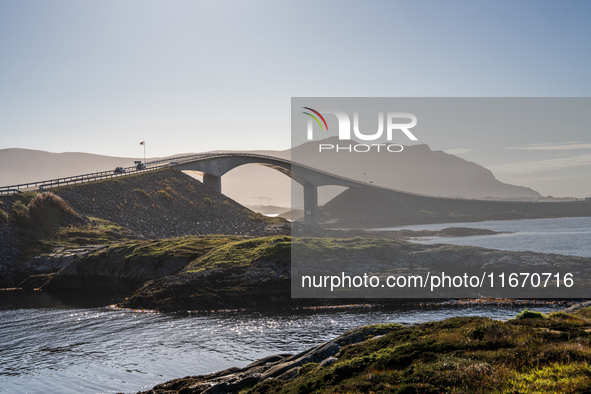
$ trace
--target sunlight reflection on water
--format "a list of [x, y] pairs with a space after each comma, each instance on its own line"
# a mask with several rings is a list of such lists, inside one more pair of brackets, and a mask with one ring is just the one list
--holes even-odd
[[[79, 305], [73, 306], [39, 292], [27, 293], [17, 292], [0, 292], [0, 386], [3, 392], [109, 393], [120, 392], [135, 392], [173, 378], [207, 373], [235, 366], [243, 366], [257, 359], [276, 353], [296, 353], [333, 338], [347, 330], [361, 325], [390, 322], [412, 323], [443, 319], [454, 316], [487, 316], [499, 319], [511, 318], [524, 307], [516, 306], [411, 307], [403, 305], [395, 309], [366, 308], [323, 310], [301, 310], [278, 313], [226, 312], [186, 316], [116, 310], [94, 306], [83, 308]], [[540, 306], [531, 309], [548, 311], [559, 307]]]

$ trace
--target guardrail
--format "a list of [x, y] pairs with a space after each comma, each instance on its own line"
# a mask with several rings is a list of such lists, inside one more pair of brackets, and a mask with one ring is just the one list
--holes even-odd
[[178, 164], [196, 159], [209, 157], [218, 155], [220, 154], [197, 154], [195, 155], [187, 155], [169, 158], [150, 161], [145, 163], [146, 167], [139, 170], [134, 167], [125, 167], [125, 173], [114, 173], [114, 170], [104, 171], [67, 177], [20, 184], [0, 187], [0, 196], [5, 195], [10, 195], [43, 189], [48, 189], [75, 184], [90, 182], [105, 179], [124, 176], [158, 169], [169, 166], [172, 161]]

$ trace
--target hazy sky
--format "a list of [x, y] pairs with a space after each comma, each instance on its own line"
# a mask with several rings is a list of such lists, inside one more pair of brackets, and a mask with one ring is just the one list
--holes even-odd
[[[0, 0], [0, 149], [15, 147], [46, 150], [54, 152], [78, 151], [117, 156], [142, 156], [140, 141], [146, 140], [148, 157], [219, 149], [288, 149], [290, 144], [290, 98], [294, 96], [505, 97], [586, 97], [591, 95], [591, 5], [590, 1], [450, 1], [133, 1], [52, 1]], [[531, 141], [514, 143], [508, 135], [499, 151], [482, 153], [477, 137], [468, 145], [449, 136], [431, 136], [427, 142], [433, 149], [445, 150], [488, 167], [503, 181], [532, 187], [543, 194], [591, 196], [591, 154], [591, 132], [572, 138], [567, 134], [552, 140], [531, 137]], [[558, 144], [565, 144], [563, 149], [549, 151], [548, 144]]]

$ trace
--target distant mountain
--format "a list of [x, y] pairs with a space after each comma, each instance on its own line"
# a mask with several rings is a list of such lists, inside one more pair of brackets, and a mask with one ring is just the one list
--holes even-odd
[[454, 196], [471, 198], [499, 197], [504, 198], [527, 197], [540, 197], [539, 193], [529, 188], [506, 184], [496, 179], [491, 171], [477, 164], [441, 151], [432, 151], [426, 144], [405, 146], [402, 152], [392, 153], [383, 150], [379, 153], [359, 153], [342, 150], [337, 153], [335, 149], [328, 150], [318, 153], [318, 143], [345, 146], [350, 144], [345, 144], [336, 137], [317, 142], [309, 142], [292, 149], [291, 156], [294, 161], [338, 175], [400, 190], [434, 196]]
[[[249, 151], [255, 153], [289, 159], [293, 157], [294, 161], [351, 178], [406, 191], [436, 196], [459, 196], [475, 198], [491, 197], [540, 197], [539, 193], [529, 188], [505, 184], [497, 180], [490, 171], [479, 165], [440, 151], [433, 151], [426, 145], [406, 146], [402, 153], [390, 153], [382, 155], [370, 155], [327, 152], [321, 161], [316, 153], [318, 142], [308, 142], [291, 150], [275, 151]], [[76, 152], [56, 153], [24, 149], [2, 149], [0, 153], [0, 186], [38, 181], [113, 169], [118, 166], [132, 166], [134, 161], [141, 159], [114, 157]], [[288, 177], [270, 168], [256, 165], [246, 165], [233, 170], [222, 177], [222, 192], [242, 204], [254, 205], [260, 203], [260, 197], [269, 198], [264, 202], [279, 206], [289, 206], [293, 188], [295, 197], [300, 196], [299, 185], [293, 185]], [[344, 188], [330, 186], [319, 188], [319, 201], [322, 205], [342, 192]], [[336, 144], [336, 139], [326, 139], [321, 143]]]
[[419, 196], [395, 191], [373, 188], [350, 188], [330, 201], [322, 207], [323, 218], [325, 223], [331, 226], [339, 228], [352, 227], [364, 227], [375, 228], [418, 224], [437, 223], [468, 222], [490, 220], [506, 220], [563, 217], [586, 217], [591, 216], [591, 202], [581, 201], [555, 202], [490, 201], [484, 200], [440, 198]]
[[119, 166], [127, 167], [133, 166], [135, 160], [144, 160], [137, 158], [123, 158], [76, 152], [54, 153], [37, 150], [13, 148], [0, 150], [0, 186], [12, 185], [46, 180], [103, 171], [111, 170]]

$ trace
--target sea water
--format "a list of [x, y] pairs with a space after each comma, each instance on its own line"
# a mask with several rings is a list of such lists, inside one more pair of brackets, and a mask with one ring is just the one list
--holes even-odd
[[[510, 319], [524, 307], [520, 306], [440, 306], [402, 305], [392, 309], [363, 307], [328, 310], [295, 310], [263, 313], [232, 311], [183, 316], [157, 313], [118, 310], [79, 301], [74, 302], [50, 296], [41, 292], [0, 291], [0, 393], [129, 393], [148, 389], [159, 383], [183, 376], [205, 374], [235, 366], [242, 367], [260, 358], [279, 353], [297, 353], [334, 338], [348, 330], [362, 325], [382, 323], [401, 323], [406, 324], [438, 320], [456, 316], [486, 316], [498, 319]], [[553, 305], [530, 308], [545, 312], [561, 308]]]
[[397, 230], [406, 229], [418, 231], [423, 230], [431, 230], [436, 231], [450, 227], [461, 227], [485, 229], [501, 232], [511, 232], [506, 234], [482, 235], [462, 237], [423, 237], [411, 239], [412, 242], [427, 244], [445, 243], [450, 244], [476, 246], [493, 249], [513, 251], [528, 251], [585, 257], [591, 257], [591, 217], [575, 217], [573, 218], [536, 219], [453, 223], [418, 225], [382, 228], [373, 230]]

